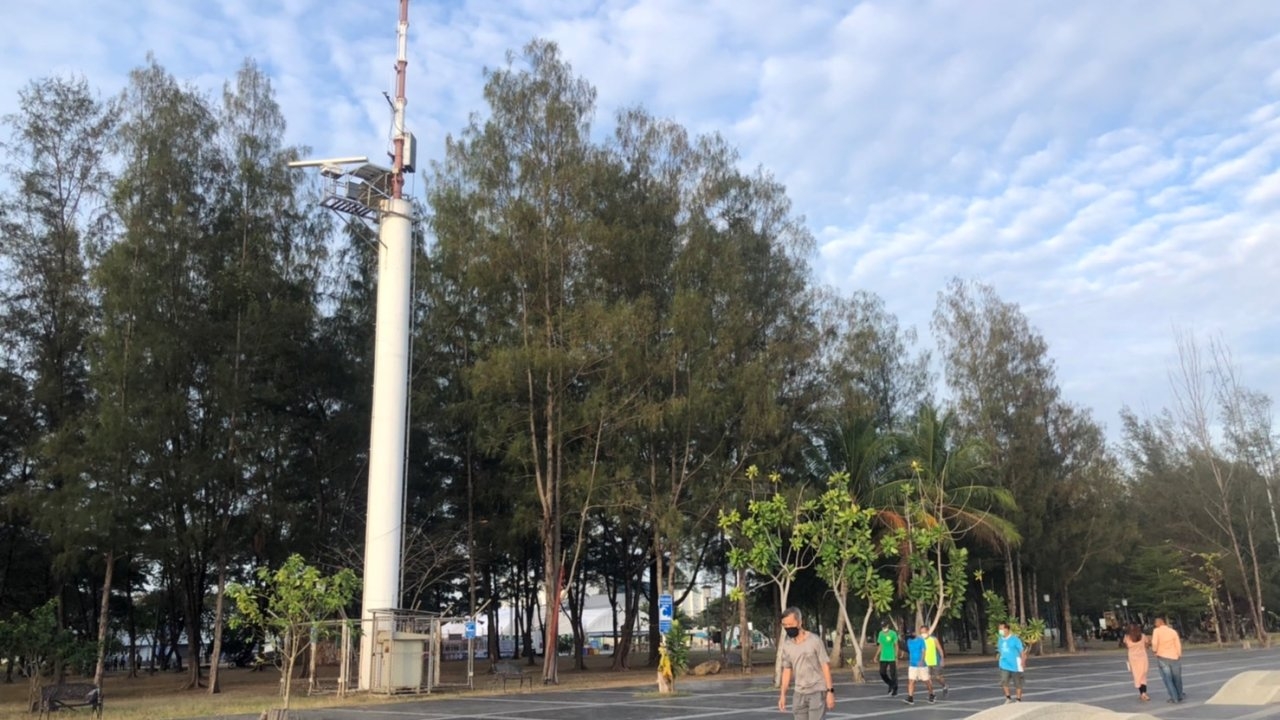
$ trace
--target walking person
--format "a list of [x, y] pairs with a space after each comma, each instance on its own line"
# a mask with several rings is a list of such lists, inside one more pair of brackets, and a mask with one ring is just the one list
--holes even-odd
[[1141, 626], [1137, 623], [1130, 623], [1126, 634], [1121, 638], [1121, 646], [1128, 648], [1127, 665], [1133, 677], [1134, 687], [1138, 690], [1140, 701], [1145, 702], [1150, 700], [1147, 690], [1147, 677], [1149, 669], [1149, 662], [1147, 650], [1152, 640], [1142, 632]]
[[1182, 681], [1181, 644], [1178, 632], [1167, 624], [1164, 617], [1157, 617], [1154, 622], [1154, 628], [1150, 638], [1150, 647], [1156, 658], [1157, 666], [1169, 696], [1167, 703], [1181, 703], [1185, 698]]
[[927, 627], [921, 626], [915, 636], [907, 641], [909, 666], [908, 671], [908, 690], [905, 702], [909, 704], [914, 704], [914, 692], [916, 681], [924, 682], [928, 691], [928, 701], [933, 704], [936, 700], [930, 675], [930, 670], [925, 661]]
[[885, 619], [877, 638], [880, 677], [889, 689], [889, 695], [896, 696], [899, 688], [896, 663], [899, 653], [899, 636], [889, 621]]
[[925, 664], [929, 668], [930, 678], [935, 691], [941, 687], [941, 696], [945, 699], [949, 691], [942, 669], [945, 655], [940, 637], [935, 635], [930, 632], [926, 632], [925, 637], [926, 644], [925, 649]]
[[778, 648], [782, 658], [781, 690], [777, 708], [785, 713], [787, 689], [794, 677], [793, 712], [795, 720], [823, 720], [828, 709], [833, 709], [835, 704], [834, 688], [825, 643], [817, 635], [804, 630], [801, 610], [791, 606], [783, 612], [781, 624], [787, 637]]
[[1010, 626], [1007, 622], [1001, 622], [998, 627], [999, 637], [997, 641], [998, 661], [998, 666], [1001, 672], [1001, 687], [1003, 691], [1005, 703], [1015, 702], [1015, 698], [1011, 693], [1011, 689], [1016, 691], [1016, 701], [1021, 702], [1023, 698], [1025, 660], [1027, 652], [1027, 648], [1020, 637], [1012, 633]]

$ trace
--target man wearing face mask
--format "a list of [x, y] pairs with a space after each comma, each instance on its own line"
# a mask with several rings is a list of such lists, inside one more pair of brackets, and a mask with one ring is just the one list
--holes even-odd
[[1011, 689], [1016, 691], [1016, 701], [1021, 702], [1023, 698], [1024, 673], [1027, 649], [1020, 637], [1012, 633], [1010, 625], [1006, 622], [1001, 622], [998, 627], [999, 636], [997, 640], [998, 666], [1001, 672], [1001, 687], [1003, 691], [1005, 703], [1015, 702], [1015, 697], [1011, 695]]
[[834, 689], [825, 645], [818, 636], [803, 629], [802, 614], [798, 608], [790, 607], [785, 610], [780, 621], [787, 636], [779, 648], [782, 658], [781, 690], [778, 703], [779, 710], [786, 712], [786, 696], [788, 688], [794, 677], [793, 713], [796, 720], [820, 720], [825, 716], [826, 710], [834, 708], [835, 700]]

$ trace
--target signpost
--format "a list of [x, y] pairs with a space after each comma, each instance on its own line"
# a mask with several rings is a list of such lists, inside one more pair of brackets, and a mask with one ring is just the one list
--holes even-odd
[[671, 629], [674, 616], [674, 608], [672, 594], [664, 594], [659, 595], [658, 604], [659, 631], [663, 633], [668, 633]]

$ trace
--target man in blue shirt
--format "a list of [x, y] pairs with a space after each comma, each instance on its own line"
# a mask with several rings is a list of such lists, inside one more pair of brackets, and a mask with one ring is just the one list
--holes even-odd
[[998, 665], [1001, 672], [1001, 687], [1003, 691], [1006, 703], [1014, 702], [1010, 692], [1011, 686], [1016, 688], [1016, 701], [1021, 702], [1023, 698], [1023, 679], [1027, 650], [1021, 638], [1011, 632], [1011, 628], [1007, 622], [1001, 622], [999, 626], [999, 637], [997, 641]]
[[926, 639], [929, 631], [926, 626], [921, 626], [915, 636], [909, 639], [907, 643], [909, 663], [908, 672], [908, 692], [904, 702], [914, 705], [914, 688], [917, 681], [924, 682], [928, 691], [928, 702], [933, 703], [936, 699], [934, 693], [929, 668], [925, 661]]

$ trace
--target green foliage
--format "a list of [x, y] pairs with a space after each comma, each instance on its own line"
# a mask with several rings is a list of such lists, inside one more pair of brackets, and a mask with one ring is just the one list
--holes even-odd
[[304, 647], [304, 634], [318, 622], [331, 619], [351, 603], [359, 587], [359, 580], [352, 570], [345, 568], [330, 576], [325, 576], [317, 568], [307, 565], [300, 555], [292, 554], [275, 572], [264, 566], [256, 571], [259, 589], [239, 584], [228, 585], [227, 595], [235, 605], [238, 614], [231, 615], [230, 624], [233, 628], [252, 627], [262, 632], [264, 638], [276, 638], [282, 651], [285, 705], [288, 706], [293, 664]]
[[[1185, 615], [1199, 613], [1207, 607], [1207, 598], [1203, 589], [1196, 587], [1196, 582], [1209, 584], [1210, 578], [1194, 555], [1190, 555], [1168, 542], [1142, 546], [1128, 559], [1123, 572], [1130, 577], [1141, 577], [1145, 582], [1110, 588], [1112, 596], [1119, 596], [1122, 591], [1130, 601], [1130, 607], [1167, 615]], [[1111, 603], [1104, 597], [1100, 602], [1111, 608]], [[1205, 553], [1210, 556], [1216, 553]]]
[[668, 656], [673, 677], [679, 677], [688, 671], [689, 656], [692, 638], [678, 618], [672, 621], [670, 630], [665, 635], [664, 653]]
[[345, 568], [327, 578], [317, 568], [307, 565], [300, 555], [292, 554], [275, 572], [265, 567], [257, 569], [256, 576], [263, 589], [257, 590], [246, 585], [234, 584], [227, 587], [227, 594], [235, 604], [239, 614], [230, 620], [233, 627], [249, 626], [280, 634], [311, 623], [332, 618], [350, 604], [359, 588], [359, 580], [352, 570]]
[[836, 472], [827, 479], [828, 489], [814, 502], [812, 518], [797, 530], [797, 535], [814, 549], [817, 558], [815, 567], [820, 578], [835, 590], [839, 601], [848, 590], [868, 602], [875, 611], [882, 613], [888, 611], [894, 592], [893, 581], [878, 574], [877, 570], [882, 560], [897, 556], [900, 547], [895, 534], [884, 534], [877, 540], [873, 523], [878, 513], [874, 508], [860, 506], [851, 492], [849, 473]]
[[[898, 555], [899, 543], [894, 533], [883, 534], [877, 542], [874, 523], [878, 514], [875, 509], [860, 506], [852, 492], [850, 474], [838, 471], [828, 478], [826, 491], [816, 500], [811, 518], [797, 529], [797, 533], [813, 548], [817, 558], [815, 566], [818, 577], [830, 587], [837, 602], [837, 608], [844, 625], [857, 637], [861, 635], [872, 611], [883, 613], [888, 611], [894, 595], [894, 582], [879, 573], [882, 560]], [[861, 626], [855, 625], [848, 612], [847, 599], [850, 592], [865, 601], [867, 609]], [[861, 662], [861, 643], [855, 643], [855, 662]]]
[[1000, 595], [990, 590], [985, 590], [982, 594], [987, 605], [988, 635], [992, 643], [996, 642], [999, 636], [999, 625], [1004, 622], [1009, 625], [1012, 633], [1020, 637], [1028, 647], [1041, 640], [1044, 636], [1046, 628], [1044, 620], [1035, 617], [1023, 625], [1011, 616], [1004, 600]]
[[[799, 573], [813, 564], [816, 557], [802, 529], [816, 506], [815, 500], [804, 499], [803, 489], [786, 494], [779, 488], [781, 477], [776, 471], [768, 476], [774, 491], [765, 498], [749, 500], [745, 515], [736, 509], [720, 512], [718, 523], [732, 544], [727, 556], [730, 566], [736, 569], [746, 568], [768, 579], [778, 587], [782, 604], [787, 604], [789, 590]], [[747, 479], [753, 481], [759, 477], [759, 469], [753, 465], [746, 470]]]
[[9, 619], [0, 621], [0, 657], [21, 661], [21, 671], [29, 678], [28, 699], [34, 701], [44, 675], [58, 660], [81, 670], [92, 663], [96, 653], [95, 644], [79, 641], [72, 632], [59, 627], [56, 614], [57, 601], [51, 600], [27, 613], [13, 613]]
[[1219, 621], [1220, 611], [1218, 607], [1218, 598], [1224, 584], [1224, 574], [1218, 564], [1225, 554], [1221, 552], [1202, 552], [1183, 551], [1185, 562], [1199, 566], [1192, 569], [1174, 567], [1169, 573], [1182, 581], [1183, 586], [1195, 592], [1202, 600], [1204, 610], [1209, 613], [1216, 631]]

